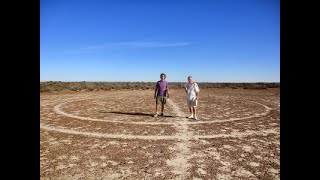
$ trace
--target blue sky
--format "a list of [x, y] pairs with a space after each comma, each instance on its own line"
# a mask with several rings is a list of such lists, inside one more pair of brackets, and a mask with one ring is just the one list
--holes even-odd
[[40, 81], [138, 81], [151, 82], [160, 80], [159, 75], [163, 72], [167, 74], [167, 81], [187, 81], [187, 76], [191, 74], [196, 82], [280, 82], [280, 0], [213, 0], [209, 1], [199, 0], [137, 0], [133, 1], [121, 0], [40, 0]]

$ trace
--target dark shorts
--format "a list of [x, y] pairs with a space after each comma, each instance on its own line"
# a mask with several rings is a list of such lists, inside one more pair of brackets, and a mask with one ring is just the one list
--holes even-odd
[[156, 104], [162, 104], [160, 103], [165, 104], [166, 104], [166, 97], [164, 96], [157, 96], [156, 100]]

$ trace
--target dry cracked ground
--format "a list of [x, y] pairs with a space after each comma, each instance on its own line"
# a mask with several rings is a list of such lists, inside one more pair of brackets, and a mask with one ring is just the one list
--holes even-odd
[[40, 179], [218, 179], [280, 179], [280, 101], [279, 88], [263, 90], [229, 89], [201, 89], [198, 110], [198, 121], [185, 118], [189, 115], [185, 99], [185, 92], [181, 89], [171, 90], [169, 99], [166, 104], [164, 117], [151, 117], [155, 110], [155, 101], [153, 97], [154, 90], [103, 91], [89, 92], [55, 93], [40, 93]]

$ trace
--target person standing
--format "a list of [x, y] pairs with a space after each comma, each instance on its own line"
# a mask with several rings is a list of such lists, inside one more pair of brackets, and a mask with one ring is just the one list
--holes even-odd
[[154, 117], [157, 117], [159, 114], [159, 107], [161, 103], [161, 116], [164, 116], [163, 111], [164, 113], [164, 107], [166, 103], [166, 98], [169, 98], [169, 91], [168, 82], [164, 79], [166, 79], [166, 74], [162, 73], [160, 75], [160, 80], [156, 83], [155, 94], [154, 92], [154, 97], [156, 100], [156, 114], [155, 112]]
[[198, 84], [194, 82], [193, 83], [192, 76], [188, 76], [188, 82], [185, 86], [185, 90], [187, 95], [187, 104], [189, 108], [190, 112], [190, 116], [187, 118], [192, 118], [196, 120], [198, 120], [198, 118], [196, 112], [196, 108], [198, 105], [199, 94], [200, 90]]

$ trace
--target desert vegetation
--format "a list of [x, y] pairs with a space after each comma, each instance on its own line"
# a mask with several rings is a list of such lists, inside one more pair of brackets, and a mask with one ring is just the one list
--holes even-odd
[[[49, 81], [48, 81], [44, 82], [40, 82], [40, 92], [50, 92], [73, 91], [88, 91], [111, 90], [143, 90], [154, 89], [155, 85], [155, 82], [90, 82], [86, 81], [76, 82]], [[201, 89], [216, 88], [220, 88], [243, 89], [258, 89], [279, 88], [281, 83], [271, 82], [273, 83], [264, 83], [260, 82], [256, 83], [223, 83], [201, 82], [197, 82]], [[175, 89], [183, 88], [186, 82], [169, 82], [170, 88]]]

